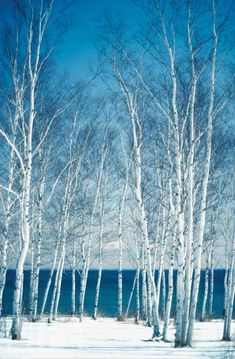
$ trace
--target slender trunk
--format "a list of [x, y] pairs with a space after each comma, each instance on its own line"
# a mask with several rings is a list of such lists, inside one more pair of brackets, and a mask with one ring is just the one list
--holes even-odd
[[213, 310], [214, 292], [214, 255], [215, 237], [215, 233], [216, 215], [216, 211], [213, 207], [212, 218], [212, 238], [211, 243], [209, 256], [210, 270], [210, 284], [209, 303], [209, 318], [212, 319], [213, 315]]
[[210, 272], [210, 288], [209, 305], [209, 318], [212, 319], [213, 317], [213, 309], [214, 293], [214, 269], [215, 268], [211, 267]]
[[[22, 199], [21, 205], [22, 221], [22, 245], [16, 266], [16, 277], [14, 290], [13, 311], [13, 319], [11, 331], [11, 336], [13, 340], [18, 340], [21, 336], [21, 329], [20, 318], [22, 309], [21, 306], [21, 301], [23, 293], [23, 289], [24, 265], [28, 251], [30, 240], [30, 225], [29, 221], [30, 215], [30, 186], [31, 182], [32, 160], [32, 137], [31, 139], [32, 133], [30, 133], [28, 141], [28, 154], [27, 168], [24, 174], [23, 182]], [[34, 117], [34, 111], [32, 110]]]
[[235, 289], [235, 235], [233, 239], [232, 251], [231, 255], [230, 266], [228, 274], [227, 292], [227, 296], [224, 320], [223, 339], [221, 340], [227, 341], [231, 341], [232, 339], [231, 326], [233, 310], [234, 305]]
[[136, 284], [136, 316], [135, 318], [136, 324], [139, 324], [140, 316], [140, 268], [138, 263], [137, 273]]
[[131, 158], [127, 166], [126, 170], [126, 174], [124, 186], [122, 193], [122, 197], [119, 208], [118, 228], [119, 246], [119, 256], [118, 277], [118, 320], [122, 319], [123, 298], [122, 285], [123, 280], [122, 277], [123, 257], [123, 238], [122, 233], [123, 213], [124, 205], [128, 186], [129, 174], [129, 169], [131, 162]]
[[118, 225], [119, 229], [119, 256], [118, 275], [118, 320], [121, 320], [122, 318], [123, 299], [123, 291], [122, 286], [123, 280], [122, 276], [123, 256], [123, 249], [122, 230], [122, 212], [120, 207], [119, 216], [119, 221]]
[[[33, 282], [34, 289], [33, 302], [33, 315], [32, 319], [34, 322], [37, 318], [38, 312], [38, 300], [39, 284], [39, 280], [41, 261], [41, 254], [42, 232], [42, 226], [43, 204], [43, 199], [45, 184], [45, 178], [44, 175], [41, 181], [40, 180], [39, 191], [39, 200], [38, 215], [37, 236], [36, 245], [35, 250], [36, 248], [36, 253], [34, 273]], [[41, 151], [40, 154], [41, 156]]]
[[54, 308], [53, 320], [56, 320], [57, 316], [59, 303], [61, 294], [61, 290], [63, 275], [64, 269], [65, 253], [65, 249], [64, 252], [62, 256], [62, 261], [61, 266], [59, 271], [58, 286], [56, 294], [56, 298]]
[[32, 319], [34, 322], [37, 318], [38, 312], [38, 301], [39, 283], [40, 268], [41, 262], [41, 242], [38, 240], [36, 243], [36, 267], [34, 270], [34, 286], [33, 305], [33, 315]]
[[62, 264], [63, 260], [62, 256], [61, 256], [59, 261], [55, 276], [55, 280], [54, 285], [52, 296], [50, 310], [48, 318], [48, 323], [51, 323], [53, 318], [54, 306], [55, 306], [56, 294], [58, 289], [59, 281], [59, 277]]
[[8, 244], [8, 240], [9, 239], [5, 240], [1, 249], [1, 258], [0, 277], [0, 317], [2, 316], [3, 302], [3, 295], [6, 281], [7, 269], [7, 260]]
[[147, 321], [146, 325], [150, 327], [152, 326], [153, 322], [153, 312], [152, 301], [152, 297], [151, 282], [149, 278], [148, 271], [147, 273]]
[[201, 320], [204, 321], [205, 321], [206, 317], [206, 307], [208, 299], [208, 294], [209, 278], [209, 271], [207, 267], [205, 271], [204, 286], [204, 293], [203, 298], [202, 309]]
[[170, 257], [170, 267], [168, 271], [168, 291], [167, 298], [166, 311], [164, 319], [163, 336], [163, 340], [166, 341], [168, 340], [167, 335], [168, 337], [168, 330], [169, 326], [170, 318], [172, 303], [173, 294], [174, 288], [174, 281], [173, 283], [174, 277], [173, 278], [174, 273], [174, 269], [175, 251], [175, 243], [176, 235], [174, 234]]
[[146, 271], [144, 267], [141, 272], [142, 276], [142, 292], [141, 309], [141, 315], [143, 320], [145, 321], [147, 318], [147, 294], [146, 277]]
[[135, 226], [134, 233], [135, 242], [136, 252], [136, 260], [137, 264], [136, 279], [136, 307], [135, 320], [136, 324], [139, 324], [140, 316], [140, 277], [141, 259], [139, 247], [136, 231], [136, 227]]
[[56, 289], [59, 274], [58, 272], [61, 265], [62, 256], [64, 244], [64, 239], [63, 237], [63, 242], [62, 239], [62, 232], [64, 224], [64, 215], [63, 215], [60, 223], [59, 226], [58, 240], [57, 241], [51, 269], [49, 275], [46, 288], [44, 293], [43, 302], [39, 319], [41, 319], [44, 313], [46, 304], [48, 297], [49, 292], [52, 282], [53, 277], [55, 270], [60, 246], [62, 241], [62, 245], [61, 255], [59, 259], [55, 276], [55, 281], [53, 291], [51, 304], [48, 321], [52, 321], [52, 316], [54, 305], [54, 300], [53, 298], [55, 297], [57, 288]]
[[141, 144], [141, 128], [139, 128], [140, 136], [139, 142], [138, 143], [137, 134], [136, 121], [134, 117], [135, 111], [132, 114], [132, 125], [133, 133], [134, 149], [135, 159], [136, 181], [136, 186], [135, 191], [136, 199], [138, 207], [140, 214], [143, 234], [143, 238], [145, 245], [146, 256], [147, 262], [148, 286], [151, 291], [151, 296], [153, 300], [153, 327], [154, 325], [153, 334], [153, 338], [160, 337], [160, 328], [158, 308], [157, 295], [156, 290], [155, 279], [152, 270], [152, 264], [151, 251], [149, 242], [148, 231], [147, 217], [145, 212], [145, 208], [143, 200], [142, 190], [141, 185], [142, 187], [142, 176], [141, 171], [142, 167], [141, 160], [141, 150], [140, 152]]
[[206, 158], [205, 158], [203, 175], [202, 184], [202, 190], [200, 208], [199, 222], [198, 235], [197, 247], [195, 252], [195, 269], [193, 286], [192, 297], [192, 301], [190, 309], [190, 318], [186, 344], [192, 346], [193, 333], [194, 325], [196, 314], [201, 271], [202, 247], [204, 236], [205, 227], [206, 219], [207, 199], [207, 195], [211, 162], [212, 148], [213, 122], [214, 99], [215, 93], [215, 73], [216, 65], [217, 43], [218, 40], [216, 31], [215, 22], [215, 6], [213, 1], [213, 29], [214, 45], [212, 53], [211, 71], [210, 90], [210, 99], [208, 113], [207, 133], [206, 150]]
[[[6, 207], [6, 213], [5, 226], [3, 236], [3, 244], [1, 249], [0, 250], [1, 255], [0, 276], [0, 317], [2, 316], [3, 300], [3, 295], [6, 281], [7, 269], [7, 260], [8, 254], [9, 240], [9, 236], [10, 214], [11, 204], [9, 195], [8, 195]], [[13, 169], [10, 168], [9, 183], [9, 188], [11, 191], [13, 179]]]
[[171, 309], [172, 305], [173, 289], [173, 265], [171, 265], [168, 271], [168, 292], [167, 299], [166, 310], [164, 319], [163, 336], [163, 340], [166, 341], [168, 340], [167, 335], [168, 337], [168, 331], [170, 319]]
[[[156, 288], [157, 302], [157, 309], [155, 309], [159, 312], [160, 297], [162, 280], [164, 275], [163, 272], [164, 272], [163, 265], [164, 267], [164, 262], [166, 246], [166, 237], [165, 239], [166, 233], [166, 228], [167, 224], [165, 212], [166, 212], [165, 207], [163, 207], [162, 212], [162, 223], [161, 240], [160, 259], [159, 264], [157, 282]], [[164, 202], [163, 196], [164, 196], [162, 193], [162, 199]], [[153, 275], [155, 273], [154, 271]]]
[[80, 284], [79, 299], [79, 317], [81, 322], [83, 319], [84, 312], [84, 308], [85, 290], [85, 286], [86, 268], [86, 264], [84, 261], [83, 264], [80, 280]]
[[176, 204], [175, 208], [176, 212], [177, 234], [178, 238], [177, 244], [178, 258], [177, 283], [176, 308], [176, 325], [175, 346], [177, 347], [182, 345], [183, 324], [184, 304], [185, 269], [185, 251], [184, 220], [183, 197], [183, 171], [182, 166], [183, 160], [181, 134], [178, 109], [177, 104], [177, 80], [175, 66], [174, 50], [171, 46], [167, 36], [166, 26], [160, 8], [158, 7], [164, 38], [165, 46], [168, 53], [170, 64], [170, 74], [172, 86], [171, 103], [173, 118], [175, 141], [175, 150], [176, 154], [175, 158], [176, 180], [175, 193], [176, 191]]
[[34, 255], [34, 243], [32, 239], [31, 252], [31, 257], [30, 274], [30, 282], [29, 289], [30, 287], [29, 304], [29, 317], [32, 318], [33, 309], [33, 305], [34, 289]]
[[162, 317], [164, 321], [166, 309], [166, 276], [165, 271], [163, 268], [162, 277]]
[[60, 239], [59, 239], [56, 244], [55, 253], [54, 253], [52, 266], [49, 273], [49, 277], [48, 278], [46, 287], [43, 298], [42, 306], [39, 318], [40, 320], [44, 314], [49, 292], [51, 285], [55, 269], [57, 261], [59, 248], [60, 243]]
[[[61, 288], [63, 276], [64, 266], [66, 251], [67, 236], [69, 224], [69, 218], [70, 210], [73, 198], [74, 190], [76, 187], [77, 174], [78, 174], [80, 168], [79, 164], [75, 173], [73, 173], [73, 168], [72, 164], [69, 165], [66, 183], [65, 193], [64, 193], [62, 209], [61, 229], [60, 233], [62, 233], [62, 244], [60, 262], [59, 266], [57, 269], [56, 277], [51, 306], [50, 315], [48, 321], [54, 320], [56, 320], [61, 292]], [[73, 139], [71, 134], [70, 143], [70, 158], [72, 158], [72, 149]], [[75, 178], [75, 183], [74, 181]]]
[[96, 288], [95, 301], [94, 306], [93, 319], [95, 320], [97, 319], [97, 315], [99, 300], [100, 289], [102, 274], [102, 262], [99, 263], [99, 268], [97, 282]]
[[[157, 297], [157, 310], [159, 313], [160, 296], [161, 290], [161, 286], [163, 291], [163, 286], [160, 285], [163, 283], [164, 278], [164, 271], [163, 269], [165, 250], [163, 247], [161, 251], [160, 263], [158, 271], [158, 276], [156, 289]], [[165, 246], [165, 244], [162, 244], [162, 246]]]
[[228, 279], [228, 274], [229, 270], [228, 259], [227, 261], [224, 277], [224, 298], [223, 313], [223, 317], [224, 317], [227, 304], [227, 295]]
[[72, 257], [72, 274], [71, 272], [72, 278], [72, 283], [71, 300], [71, 315], [74, 316], [76, 312], [75, 295], [76, 297], [76, 256], [77, 244], [75, 239], [73, 246]]
[[82, 232], [81, 254], [82, 260], [82, 268], [80, 274], [80, 281], [79, 296], [78, 315], [80, 319], [80, 321], [82, 321], [84, 312], [84, 308], [85, 288], [85, 283], [86, 263], [86, 258], [85, 247], [86, 243], [85, 232], [85, 225], [84, 220], [85, 222], [86, 208], [86, 203], [88, 187], [87, 188], [85, 194], [85, 199], [83, 216], [83, 220], [82, 227], [83, 227]]
[[107, 151], [107, 131], [105, 134], [104, 142], [101, 155], [101, 158], [96, 189], [92, 206], [92, 210], [89, 229], [88, 241], [87, 248], [88, 246], [86, 257], [84, 262], [84, 266], [82, 272], [81, 285], [80, 289], [79, 304], [79, 314], [80, 320], [81, 322], [83, 318], [84, 306], [86, 289], [89, 269], [90, 269], [90, 259], [91, 253], [92, 237], [93, 227], [94, 217], [98, 199], [99, 196], [101, 183], [103, 175], [104, 165], [106, 157]]
[[197, 79], [195, 65], [194, 51], [192, 41], [191, 14], [191, 10], [189, 5], [188, 24], [188, 43], [191, 61], [191, 74], [192, 78], [191, 93], [190, 118], [190, 144], [189, 157], [188, 180], [188, 210], [189, 214], [188, 233], [186, 237], [186, 246], [185, 285], [185, 297], [184, 306], [182, 336], [182, 345], [186, 345], [188, 327], [189, 323], [189, 315], [191, 295], [192, 283], [192, 246], [194, 239], [194, 173], [195, 151], [195, 126], [194, 121], [196, 95]]
[[[6, 281], [7, 269], [8, 250], [9, 246], [9, 230], [11, 214], [11, 208], [12, 204], [10, 191], [12, 190], [13, 182], [14, 178], [15, 160], [15, 154], [12, 148], [10, 152], [10, 157], [8, 174], [8, 190], [6, 203], [5, 218], [5, 227], [3, 231], [3, 242], [2, 246], [0, 250], [1, 257], [0, 274], [0, 317], [2, 316], [3, 296]], [[15, 143], [16, 135], [16, 127], [18, 123], [18, 115], [17, 113], [14, 120], [13, 135], [13, 143]]]
[[104, 190], [104, 197], [101, 204], [100, 209], [100, 221], [99, 240], [99, 268], [97, 281], [95, 299], [94, 308], [93, 319], [95, 319], [96, 321], [97, 316], [98, 306], [99, 302], [100, 288], [102, 276], [102, 271], [103, 263], [102, 259], [103, 243], [104, 220], [105, 204], [106, 190], [105, 192]]
[[131, 292], [128, 300], [128, 303], [125, 315], [125, 319], [129, 318], [128, 317], [129, 311], [133, 296], [136, 285], [137, 279], [137, 270], [133, 281]]
[[154, 252], [153, 269], [153, 273], [155, 273], [157, 266], [158, 250], [158, 239], [160, 236], [159, 232], [160, 224], [160, 211], [161, 207], [159, 207], [157, 211], [157, 218], [156, 229], [156, 233], [154, 247]]
[[87, 195], [87, 189], [85, 195], [85, 200], [83, 216], [83, 221], [82, 228], [83, 226], [82, 233], [81, 253], [82, 261], [82, 266], [80, 274], [80, 279], [79, 296], [78, 315], [81, 321], [83, 320], [84, 308], [85, 288], [85, 279], [86, 263], [86, 259], [85, 246], [86, 242], [85, 233], [85, 222], [84, 224], [85, 218], [86, 201]]

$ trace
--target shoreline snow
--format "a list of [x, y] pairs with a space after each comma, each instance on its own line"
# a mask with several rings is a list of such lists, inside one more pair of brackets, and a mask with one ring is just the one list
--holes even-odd
[[[211, 358], [230, 359], [235, 358], [235, 342], [221, 342], [223, 324], [222, 320], [215, 320], [208, 322], [195, 322], [194, 348], [173, 348], [174, 329], [171, 323], [169, 334], [169, 343], [149, 341], [152, 333], [152, 329], [144, 326], [134, 324], [133, 321], [119, 322], [112, 318], [99, 318], [95, 321], [86, 317], [81, 324], [77, 318], [72, 318], [60, 317], [57, 321], [50, 324], [44, 321], [34, 323], [27, 321], [23, 322], [22, 339], [19, 341], [13, 341], [7, 338], [0, 338], [0, 359], [24, 359], [81, 358], [120, 359], [156, 358], [160, 359], [177, 358], [183, 359], [190, 358]], [[8, 331], [10, 327], [10, 319], [7, 323]], [[233, 332], [235, 328], [235, 322], [233, 322]]]

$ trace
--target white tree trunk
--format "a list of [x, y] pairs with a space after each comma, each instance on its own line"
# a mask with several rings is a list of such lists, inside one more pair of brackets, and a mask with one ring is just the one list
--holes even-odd
[[147, 272], [147, 305], [147, 320], [146, 325], [149, 327], [151, 327], [153, 323], [153, 314], [152, 297], [151, 282], [148, 275], [148, 270]]
[[202, 183], [200, 210], [197, 240], [197, 246], [195, 250], [194, 278], [192, 294], [192, 301], [190, 309], [190, 316], [189, 325], [186, 344], [192, 347], [193, 332], [197, 306], [200, 280], [201, 269], [202, 249], [206, 220], [207, 199], [207, 195], [209, 178], [211, 161], [212, 145], [213, 123], [214, 98], [215, 94], [215, 75], [216, 65], [217, 43], [218, 42], [215, 24], [215, 15], [214, 2], [213, 4], [213, 29], [214, 45], [212, 53], [211, 68], [210, 95], [210, 99], [208, 113], [207, 131], [206, 150]]
[[227, 341], [231, 341], [232, 339], [231, 325], [233, 312], [234, 303], [235, 291], [235, 236], [233, 235], [232, 251], [231, 256], [230, 263], [230, 267], [228, 273], [228, 277], [227, 290], [226, 297], [227, 295], [225, 311], [224, 320], [223, 339], [221, 340]]
[[192, 32], [193, 30], [191, 26], [191, 10], [189, 5], [188, 24], [188, 43], [191, 61], [191, 75], [192, 79], [191, 90], [190, 118], [190, 142], [189, 157], [188, 180], [188, 210], [189, 214], [188, 225], [188, 233], [186, 237], [186, 253], [185, 260], [186, 258], [185, 279], [185, 298], [183, 319], [182, 340], [182, 345], [186, 344], [188, 326], [189, 322], [189, 315], [191, 295], [192, 281], [192, 247], [194, 239], [194, 201], [195, 193], [194, 195], [195, 187], [194, 181], [195, 151], [195, 108], [196, 95], [197, 83], [197, 77], [196, 73], [195, 66], [194, 50], [192, 42]]
[[[142, 276], [142, 292], [141, 309], [141, 315], [143, 320], [145, 321], [147, 318], [147, 293], [146, 276], [146, 270], [144, 266], [141, 272]], [[144, 256], [143, 253], [142, 256]], [[144, 265], [145, 267], [145, 264]]]
[[53, 320], [56, 320], [57, 318], [59, 302], [61, 294], [61, 290], [63, 275], [64, 270], [65, 254], [65, 250], [64, 248], [64, 252], [62, 256], [62, 261], [61, 266], [59, 271], [58, 288], [57, 288], [55, 304], [54, 309]]
[[162, 316], [163, 320], [164, 320], [166, 312], [166, 277], [165, 268], [162, 273]]
[[175, 252], [175, 244], [176, 234], [174, 234], [173, 240], [170, 257], [170, 267], [168, 271], [168, 290], [166, 307], [166, 311], [164, 319], [163, 335], [163, 339], [164, 341], [168, 341], [168, 331], [169, 327], [171, 310], [172, 306], [172, 302], [174, 287], [174, 278], [173, 276], [174, 272]]
[[53, 262], [50, 270], [49, 275], [47, 282], [47, 283], [43, 297], [42, 307], [41, 310], [39, 318], [40, 320], [44, 314], [49, 292], [51, 285], [54, 273], [56, 266], [58, 255], [59, 248], [60, 244], [60, 240], [61, 238], [59, 235], [59, 240], [57, 241], [55, 251], [53, 257]]
[[53, 319], [53, 316], [55, 304], [57, 291], [58, 291], [59, 283], [60, 272], [63, 264], [63, 259], [62, 255], [61, 255], [59, 260], [55, 276], [55, 280], [54, 285], [51, 302], [49, 315], [48, 318], [48, 323], [51, 323]]
[[119, 207], [118, 227], [119, 247], [119, 256], [118, 277], [118, 320], [122, 320], [122, 311], [123, 305], [122, 301], [123, 297], [122, 286], [122, 276], [123, 256], [123, 236], [122, 232], [123, 214], [124, 204], [125, 202], [128, 185], [129, 177], [129, 169], [131, 161], [131, 158], [129, 162], [129, 163], [126, 167], [126, 173], [124, 187], [122, 192], [122, 196]]
[[126, 320], [128, 317], [130, 308], [133, 296], [137, 281], [137, 270], [133, 281], [132, 287], [128, 301], [127, 307], [125, 315]]
[[103, 262], [102, 258], [103, 250], [103, 241], [104, 221], [105, 210], [106, 190], [106, 184], [107, 178], [105, 178], [104, 189], [104, 197], [100, 206], [100, 221], [99, 240], [99, 266], [97, 282], [96, 289], [95, 299], [94, 308], [93, 319], [95, 319], [96, 321], [97, 316], [98, 306], [99, 302], [100, 288], [102, 276]]
[[[95, 213], [98, 199], [99, 198], [101, 182], [103, 177], [104, 166], [107, 153], [107, 129], [105, 132], [104, 140], [102, 148], [100, 164], [99, 168], [97, 184], [93, 202], [91, 215], [89, 229], [87, 248], [87, 254], [83, 253], [83, 265], [80, 285], [79, 306], [79, 317], [81, 322], [83, 320], [84, 308], [85, 297], [88, 275], [88, 274], [90, 267], [91, 250], [92, 240], [92, 234], [93, 230], [94, 218]], [[84, 251], [85, 246], [82, 250]]]
[[[30, 252], [31, 257], [30, 274], [30, 282], [29, 286], [30, 290], [29, 299], [29, 317], [32, 318], [33, 308], [33, 304], [34, 288], [33, 284], [34, 266], [34, 240], [32, 239], [31, 249]], [[32, 237], [33, 239], [33, 234]]]
[[204, 286], [204, 293], [203, 298], [202, 309], [201, 320], [204, 321], [205, 321], [206, 317], [206, 307], [208, 299], [208, 295], [209, 279], [209, 270], [207, 267], [205, 271]]
[[[5, 224], [3, 234], [3, 241], [2, 246], [0, 251], [1, 255], [0, 276], [0, 318], [2, 315], [2, 305], [4, 288], [5, 288], [7, 269], [7, 261], [9, 242], [9, 229], [11, 214], [11, 205], [12, 207], [11, 193], [13, 184], [14, 170], [15, 158], [15, 154], [13, 149], [11, 149], [9, 166], [8, 185], [8, 190], [6, 203], [5, 216], [4, 220]], [[15, 130], [14, 133], [14, 138], [13, 142], [15, 143]], [[14, 120], [15, 124], [17, 124], [17, 119]]]
[[[30, 184], [31, 180], [32, 160], [32, 156], [30, 149], [28, 152], [28, 158], [27, 169], [23, 180], [22, 203], [21, 202], [22, 220], [22, 246], [17, 263], [16, 268], [16, 276], [14, 292], [13, 311], [13, 319], [11, 331], [12, 340], [19, 339], [21, 335], [20, 331], [21, 301], [23, 290], [24, 265], [28, 251], [30, 240], [30, 226], [29, 222], [30, 214]], [[31, 142], [32, 138], [29, 135], [29, 148], [31, 148]]]
[[172, 305], [173, 289], [173, 270], [174, 266], [172, 265], [171, 265], [168, 271], [168, 293], [167, 297], [166, 310], [164, 320], [163, 335], [163, 339], [164, 341], [168, 341], [168, 330], [169, 326], [171, 309]]
[[210, 288], [209, 305], [209, 318], [212, 319], [213, 317], [213, 310], [214, 294], [214, 270], [213, 266], [210, 270]]
[[136, 314], [135, 318], [136, 324], [139, 324], [140, 316], [140, 268], [138, 263], [137, 273], [136, 284]]
[[227, 260], [225, 272], [224, 277], [224, 296], [223, 311], [223, 317], [225, 316], [225, 312], [227, 304], [227, 295], [228, 277], [229, 267], [228, 260]]
[[76, 295], [76, 257], [77, 245], [77, 241], [75, 240], [73, 245], [72, 256], [72, 273], [71, 271], [72, 279], [72, 283], [71, 300], [71, 314], [73, 317], [76, 313], [76, 303], [75, 299]]

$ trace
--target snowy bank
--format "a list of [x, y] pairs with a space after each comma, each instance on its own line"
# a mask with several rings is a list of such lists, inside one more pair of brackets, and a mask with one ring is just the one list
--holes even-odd
[[[132, 322], [119, 322], [110, 318], [100, 318], [96, 321], [86, 317], [81, 324], [77, 319], [61, 318], [51, 324], [44, 322], [39, 322], [33, 323], [25, 321], [23, 324], [22, 341], [14, 341], [4, 338], [0, 339], [0, 358], [3, 359], [13, 358], [17, 359], [56, 358], [98, 358], [103, 359], [107, 358], [111, 359], [118, 358], [122, 359], [155, 358], [160, 359], [177, 358], [182, 359], [191, 358], [211, 358], [230, 359], [235, 358], [235, 350], [234, 343], [221, 342], [222, 331], [223, 325], [222, 321], [198, 322], [195, 325], [194, 348], [175, 349], [172, 342], [167, 343], [161, 342], [154, 342], [148, 341], [152, 333], [152, 329], [141, 325], [136, 325]], [[173, 341], [174, 337], [173, 325], [171, 326], [169, 339]], [[235, 329], [235, 324], [233, 321], [233, 326]], [[7, 326], [10, 327], [10, 321]]]

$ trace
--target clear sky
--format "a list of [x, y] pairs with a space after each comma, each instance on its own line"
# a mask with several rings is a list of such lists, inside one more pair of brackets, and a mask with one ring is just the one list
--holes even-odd
[[97, 19], [102, 20], [105, 10], [118, 16], [122, 15], [124, 19], [130, 27], [138, 26], [139, 21], [143, 15], [137, 6], [135, 6], [130, 0], [77, 0], [67, 12], [66, 17], [70, 15], [77, 24], [65, 35], [63, 43], [57, 50], [57, 62], [62, 70], [68, 72], [75, 78], [79, 79], [85, 76], [87, 62], [92, 63], [95, 59], [95, 50], [93, 43], [97, 29]]

